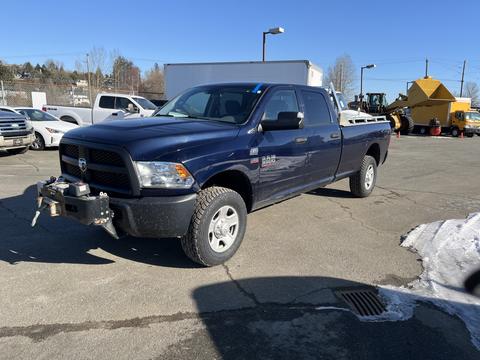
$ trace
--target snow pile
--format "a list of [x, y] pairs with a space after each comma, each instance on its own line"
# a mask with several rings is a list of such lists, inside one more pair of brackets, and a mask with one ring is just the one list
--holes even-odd
[[480, 213], [474, 213], [463, 219], [442, 221], [421, 225], [416, 228], [408, 234], [402, 245], [418, 253], [422, 258], [424, 270], [418, 279], [410, 283], [407, 288], [403, 287], [384, 286], [380, 288], [380, 293], [387, 301], [387, 312], [382, 320], [400, 320], [410, 318], [413, 313], [413, 308], [417, 300], [430, 302], [451, 314], [457, 316], [463, 320], [471, 334], [474, 345], [480, 349], [480, 299], [466, 293], [463, 287], [463, 283], [467, 276], [480, 267]]

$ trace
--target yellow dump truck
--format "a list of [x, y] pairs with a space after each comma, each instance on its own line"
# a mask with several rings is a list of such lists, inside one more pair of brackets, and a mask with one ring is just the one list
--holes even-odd
[[443, 133], [450, 133], [454, 136], [458, 136], [462, 132], [467, 136], [472, 136], [476, 133], [480, 135], [480, 113], [471, 109], [471, 99], [467, 98], [457, 98], [438, 80], [427, 77], [426, 78], [415, 80], [408, 92], [407, 105], [411, 110], [411, 116], [414, 122], [415, 128], [418, 132], [423, 134], [427, 133], [431, 125], [433, 118], [439, 121]]
[[444, 133], [450, 133], [454, 136], [458, 136], [462, 132], [467, 136], [480, 135], [480, 113], [471, 109], [471, 100], [468, 98], [456, 98], [441, 82], [430, 77], [415, 80], [408, 91], [407, 97], [402, 95], [394, 102], [388, 106], [388, 110], [391, 111], [407, 107], [410, 109], [410, 115], [414, 124], [414, 131], [423, 134], [428, 133], [434, 119], [438, 121]]

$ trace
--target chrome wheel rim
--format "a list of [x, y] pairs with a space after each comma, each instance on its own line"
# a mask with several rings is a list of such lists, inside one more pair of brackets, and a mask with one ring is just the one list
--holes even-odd
[[31, 145], [32, 149], [40, 149], [39, 137], [36, 135], [35, 134], [35, 139], [32, 143]]
[[216, 211], [211, 220], [208, 231], [208, 238], [209, 244], [212, 250], [218, 253], [222, 253], [228, 250], [234, 243], [238, 234], [239, 226], [239, 217], [237, 211], [232, 207], [227, 205], [222, 207]]
[[368, 190], [372, 187], [375, 175], [374, 165], [369, 165], [366, 171], [365, 178], [365, 188]]

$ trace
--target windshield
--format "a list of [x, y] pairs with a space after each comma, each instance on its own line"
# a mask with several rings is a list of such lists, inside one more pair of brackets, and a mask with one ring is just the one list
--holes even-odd
[[50, 114], [46, 112], [40, 110], [34, 109], [17, 109], [21, 114], [25, 115], [32, 121], [59, 121], [59, 120]]
[[237, 124], [242, 124], [247, 120], [262, 93], [260, 85], [254, 84], [248, 85], [216, 85], [197, 87], [189, 90], [175, 98], [162, 107], [154, 116], [170, 116], [184, 118], [194, 118], [219, 121]]
[[466, 120], [469, 120], [480, 121], [480, 113], [476, 112], [466, 112], [465, 117]]
[[154, 110], [158, 107], [150, 101], [144, 98], [138, 97], [133, 97], [133, 98], [143, 109], [148, 110]]

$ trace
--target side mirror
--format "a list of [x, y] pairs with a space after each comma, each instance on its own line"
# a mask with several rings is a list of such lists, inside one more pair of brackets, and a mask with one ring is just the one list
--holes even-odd
[[455, 113], [455, 117], [456, 119], [462, 121], [460, 120], [464, 120], [464, 116], [465, 116], [464, 112], [460, 111], [456, 111]]
[[261, 127], [262, 131], [290, 130], [300, 129], [304, 127], [303, 120], [305, 115], [301, 112], [279, 112], [277, 120], [263, 120], [261, 123]]
[[130, 103], [127, 108], [127, 112], [132, 113], [130, 114], [140, 113], [139, 108], [134, 105]]

